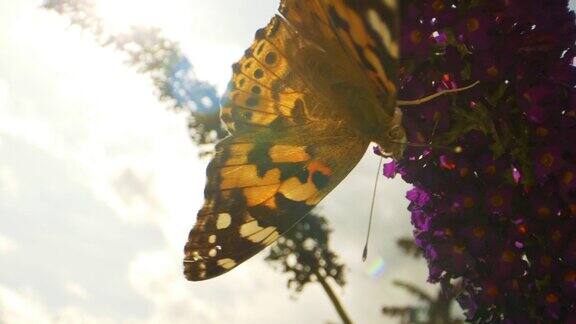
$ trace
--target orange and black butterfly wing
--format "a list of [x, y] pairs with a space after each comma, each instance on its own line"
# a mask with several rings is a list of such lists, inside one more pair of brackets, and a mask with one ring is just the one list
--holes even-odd
[[[245, 55], [233, 68], [233, 77], [222, 103], [222, 119], [232, 134], [217, 145], [215, 155], [207, 170], [208, 181], [205, 190], [205, 202], [197, 216], [197, 221], [190, 233], [185, 249], [184, 274], [190, 280], [205, 280], [225, 273], [269, 245], [303, 217], [345, 177], [361, 158], [369, 143], [346, 125], [338, 111], [319, 95], [328, 91], [321, 86], [334, 77], [332, 66], [327, 71], [315, 61], [321, 51], [296, 34], [281, 17], [275, 17], [266, 28], [257, 32], [255, 42]], [[318, 81], [313, 85], [309, 84], [312, 79]], [[323, 74], [310, 78], [309, 74]]]
[[336, 39], [343, 52], [347, 53], [350, 59], [356, 62], [370, 80], [386, 112], [391, 115], [395, 106], [398, 80], [399, 40], [399, 5], [397, 0], [311, 0], [307, 1], [295, 0], [283, 0], [280, 7], [280, 12], [295, 28], [302, 35], [329, 51], [339, 51], [332, 46]]
[[[205, 191], [205, 204], [198, 213], [197, 221], [189, 236], [185, 249], [185, 275], [190, 280], [203, 280], [217, 276], [233, 268], [275, 241], [280, 235], [288, 230], [302, 218], [345, 177], [356, 164], [364, 153], [367, 144], [348, 138], [340, 138], [344, 142], [336, 146], [332, 143], [317, 143], [310, 147], [297, 142], [293, 144], [259, 141], [232, 136], [218, 144], [216, 156], [210, 164], [207, 171], [208, 181]], [[311, 128], [300, 128], [302, 136], [316, 136]], [[263, 133], [259, 134], [264, 137], [270, 134]]]

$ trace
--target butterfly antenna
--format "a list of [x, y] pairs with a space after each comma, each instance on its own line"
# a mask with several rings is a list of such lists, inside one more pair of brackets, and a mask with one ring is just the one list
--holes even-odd
[[363, 263], [366, 260], [368, 251], [368, 245], [370, 236], [372, 220], [373, 216], [373, 211], [375, 200], [375, 196], [376, 194], [378, 181], [380, 177], [380, 171], [383, 159], [382, 155], [379, 160], [379, 163], [378, 168], [376, 173], [376, 177], [373, 190], [370, 211], [368, 227], [367, 232], [365, 245], [363, 250], [362, 259]]
[[397, 100], [396, 103], [398, 106], [402, 106], [419, 105], [425, 103], [434, 99], [440, 96], [452, 93], [455, 93], [463, 91], [470, 89], [474, 87], [480, 83], [480, 81], [476, 81], [476, 82], [470, 85], [464, 87], [453, 89], [444, 90], [425, 97], [414, 100]]
[[452, 146], [454, 147], [439, 145], [428, 143], [429, 144], [423, 143], [414, 143], [406, 142], [394, 141], [390, 141], [390, 143], [400, 144], [405, 145], [409, 147], [414, 147], [431, 148], [435, 148], [453, 152], [454, 153], [458, 153], [456, 154], [462, 153], [463, 149], [461, 146]]
[[438, 127], [440, 119], [440, 116], [437, 117], [439, 118], [435, 118], [435, 122], [430, 138], [429, 144], [432, 145], [432, 142]]

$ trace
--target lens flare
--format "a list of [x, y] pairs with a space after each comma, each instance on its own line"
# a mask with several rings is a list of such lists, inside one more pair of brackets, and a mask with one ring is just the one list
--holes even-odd
[[378, 258], [372, 262], [367, 271], [367, 272], [372, 278], [376, 278], [380, 277], [385, 271], [386, 269], [386, 264], [384, 260], [380, 257]]

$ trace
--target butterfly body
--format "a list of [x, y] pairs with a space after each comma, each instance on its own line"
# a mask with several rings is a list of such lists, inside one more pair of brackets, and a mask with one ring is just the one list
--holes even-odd
[[[274, 16], [268, 26], [256, 32], [255, 41], [239, 62], [233, 65], [233, 76], [221, 103], [221, 118], [232, 135], [217, 144], [214, 157], [208, 167], [204, 203], [185, 248], [184, 273], [189, 280], [205, 280], [228, 271], [258, 252], [292, 227], [340, 183], [358, 162], [371, 142], [377, 142], [386, 153], [394, 157], [401, 156], [405, 136], [401, 124], [401, 113], [395, 106], [395, 82], [394, 57], [397, 53], [395, 19], [397, 10], [395, 1], [283, 0], [280, 9], [281, 16]], [[377, 21], [390, 20], [384, 27], [370, 22], [370, 15], [380, 12]]]

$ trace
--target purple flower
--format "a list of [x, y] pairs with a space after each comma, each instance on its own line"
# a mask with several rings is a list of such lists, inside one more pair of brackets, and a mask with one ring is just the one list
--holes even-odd
[[507, 69], [510, 65], [510, 57], [505, 55], [496, 55], [493, 50], [488, 50], [475, 57], [472, 67], [472, 75], [475, 80], [479, 80], [483, 82], [492, 81], [497, 81], [502, 79], [502, 77], [506, 75]]
[[576, 299], [576, 270], [571, 269], [566, 271], [562, 277], [562, 289], [565, 294], [569, 297], [573, 299]]
[[475, 317], [478, 307], [476, 299], [474, 297], [464, 293], [460, 293], [456, 298], [457, 301], [464, 311], [464, 315], [467, 321], [472, 321]]
[[471, 165], [469, 160], [464, 157], [460, 155], [459, 155], [454, 159], [455, 167], [456, 165], [455, 170], [457, 174], [460, 178], [466, 178], [472, 175], [473, 173], [471, 169]]
[[415, 5], [409, 4], [407, 9], [406, 20], [411, 23], [403, 25], [401, 44], [404, 55], [408, 57], [411, 56], [425, 56], [429, 53], [430, 39], [432, 31], [431, 26], [423, 23], [421, 19], [421, 10]]
[[439, 157], [439, 165], [443, 168], [447, 170], [454, 170], [456, 167], [456, 165], [452, 155], [450, 154], [444, 154]]
[[430, 200], [430, 198], [429, 194], [425, 191], [417, 187], [414, 187], [414, 188], [408, 191], [406, 195], [406, 198], [410, 201], [416, 206], [421, 207], [425, 206]]
[[434, 0], [428, 2], [425, 6], [424, 17], [431, 22], [434, 27], [438, 28], [442, 28], [452, 26], [457, 18], [457, 10], [444, 0]]
[[439, 89], [446, 89], [480, 80], [481, 84], [472, 89], [416, 107], [405, 108], [404, 125], [410, 142], [463, 147], [459, 155], [444, 149], [407, 148], [395, 171], [416, 188], [407, 193], [417, 245], [422, 248], [428, 261], [430, 282], [445, 282], [462, 277], [462, 291], [458, 300], [468, 319], [474, 322], [496, 321], [504, 323], [576, 322], [575, 274], [576, 264], [576, 99], [576, 71], [574, 64], [576, 49], [576, 15], [568, 10], [568, 1], [479, 0], [474, 2], [437, 0], [424, 0], [403, 6], [402, 29], [401, 89], [398, 98], [408, 99], [420, 97]]
[[383, 175], [388, 178], [394, 178], [396, 174], [396, 162], [394, 161], [390, 161], [392, 162], [384, 163], [383, 168]]
[[543, 197], [542, 195], [536, 193], [531, 196], [532, 211], [538, 219], [546, 221], [550, 221], [558, 217], [559, 208], [558, 201], [554, 198], [550, 197], [550, 198]]
[[466, 43], [478, 49], [484, 49], [490, 46], [490, 39], [489, 35], [490, 29], [494, 27], [495, 21], [490, 16], [479, 10], [475, 10], [470, 12], [466, 18], [461, 21], [457, 28], [460, 38]]
[[530, 120], [536, 124], [540, 124], [546, 121], [549, 115], [552, 110], [548, 108], [559, 105], [557, 90], [552, 84], [539, 84], [527, 89], [523, 92], [521, 104]]
[[534, 229], [535, 225], [530, 221], [526, 219], [521, 216], [516, 215], [507, 229], [507, 237], [510, 242], [514, 242], [515, 245], [519, 245], [524, 246], [526, 240], [534, 235]]
[[551, 291], [546, 293], [542, 296], [543, 302], [545, 309], [545, 314], [550, 318], [557, 320], [560, 318], [562, 305], [560, 301], [561, 296], [555, 292]]
[[567, 192], [571, 190], [576, 188], [576, 166], [569, 166], [569, 167], [562, 171], [560, 177], [559, 181], [560, 185], [560, 190], [564, 192]]
[[511, 212], [512, 205], [512, 201], [514, 194], [513, 189], [507, 186], [502, 186], [504, 187], [489, 190], [486, 194], [486, 207], [491, 213], [496, 214], [501, 216], [507, 214]]
[[566, 110], [562, 116], [562, 126], [566, 128], [572, 127], [576, 126], [576, 94], [572, 92], [567, 102]]
[[576, 324], [576, 310], [572, 310], [566, 314], [565, 323], [568, 324]]
[[573, 267], [576, 267], [576, 239], [573, 239], [568, 245], [565, 249], [562, 256], [563, 256], [563, 260], [569, 265]]
[[522, 175], [521, 173], [516, 167], [512, 166], [511, 169], [511, 174], [513, 179], [516, 184], [520, 183], [521, 179], [522, 179]]
[[539, 181], [543, 181], [546, 177], [552, 173], [557, 171], [563, 166], [563, 162], [561, 158], [561, 149], [556, 146], [549, 146], [536, 150], [534, 154], [535, 166], [535, 172], [536, 176]]
[[556, 128], [551, 125], [544, 123], [545, 124], [540, 124], [534, 127], [533, 132], [536, 141], [543, 144], [548, 143], [552, 141], [558, 137], [558, 132]]
[[546, 238], [551, 249], [555, 251], [559, 251], [564, 248], [570, 238], [571, 232], [574, 228], [574, 226], [565, 226], [565, 224], [555, 226], [549, 229], [546, 235]]
[[474, 208], [478, 206], [478, 198], [477, 194], [473, 188], [460, 188], [459, 192], [458, 192], [453, 195], [452, 202], [451, 206], [449, 208], [450, 212], [455, 213], [463, 212], [465, 211], [469, 211]]
[[466, 241], [466, 245], [470, 251], [473, 255], [478, 256], [482, 255], [489, 251], [493, 245], [496, 245], [497, 239], [494, 234], [487, 225], [472, 225], [461, 230], [461, 235]]
[[413, 210], [411, 213], [411, 221], [415, 228], [421, 231], [429, 231], [430, 229], [430, 224], [431, 220], [430, 218], [424, 211], [420, 210]]
[[492, 305], [490, 304], [495, 304], [502, 296], [500, 290], [500, 289], [497, 284], [496, 284], [492, 281], [488, 280], [488, 281], [483, 282], [481, 288], [481, 300], [486, 303]]
[[551, 275], [555, 274], [558, 266], [553, 256], [549, 254], [545, 253], [540, 253], [535, 255], [531, 261], [532, 263], [532, 269], [533, 273], [536, 277], [541, 278]]
[[507, 279], [513, 276], [517, 276], [522, 273], [525, 268], [525, 261], [521, 259], [517, 251], [512, 247], [507, 247], [506, 249], [505, 247], [496, 260], [493, 261], [494, 265], [492, 269], [494, 277], [500, 280]]
[[483, 153], [476, 161], [476, 167], [479, 172], [487, 179], [494, 181], [500, 180], [505, 169], [510, 167], [505, 158], [501, 157], [495, 160], [492, 153]]

